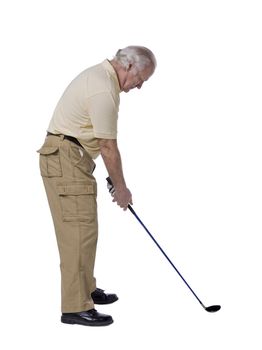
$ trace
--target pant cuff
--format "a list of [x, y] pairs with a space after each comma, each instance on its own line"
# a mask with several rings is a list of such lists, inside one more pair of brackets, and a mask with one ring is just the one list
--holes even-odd
[[64, 313], [75, 313], [79, 312], [86, 311], [90, 310], [94, 308], [94, 304], [93, 302], [89, 302], [82, 305], [76, 306], [71, 306], [65, 305], [67, 306], [62, 306], [61, 310], [63, 314]]

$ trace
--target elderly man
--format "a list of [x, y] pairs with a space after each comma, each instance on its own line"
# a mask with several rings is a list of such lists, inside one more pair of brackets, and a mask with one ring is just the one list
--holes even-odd
[[156, 60], [153, 54], [149, 49], [139, 46], [130, 46], [118, 51], [111, 61], [105, 60], [101, 63], [85, 70], [76, 77], [65, 90], [57, 105], [48, 128], [44, 144], [38, 151], [40, 155], [40, 168], [54, 224], [60, 257], [62, 314], [61, 322], [69, 324], [77, 324], [93, 326], [110, 325], [113, 321], [112, 317], [95, 311], [94, 304], [107, 304], [115, 302], [118, 298], [115, 294], [106, 294], [103, 290], [96, 287], [96, 280], [94, 276], [94, 268], [98, 231], [96, 196], [97, 192], [95, 179], [93, 173], [95, 166], [94, 160], [100, 153], [115, 188], [114, 201], [125, 210], [130, 202], [132, 205], [132, 195], [126, 185], [123, 173], [120, 154], [117, 143], [117, 124], [119, 104], [119, 95], [121, 91], [127, 92], [135, 88], [140, 89], [145, 81], [153, 74], [156, 66]]

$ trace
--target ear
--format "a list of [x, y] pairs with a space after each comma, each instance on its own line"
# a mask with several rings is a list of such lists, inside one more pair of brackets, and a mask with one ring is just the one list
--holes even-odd
[[130, 63], [127, 69], [127, 71], [130, 71], [133, 67], [134, 66]]

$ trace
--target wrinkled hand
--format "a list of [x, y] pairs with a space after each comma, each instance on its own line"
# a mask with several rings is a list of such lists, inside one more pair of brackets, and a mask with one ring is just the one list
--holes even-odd
[[114, 197], [113, 202], [117, 202], [117, 206], [118, 205], [126, 211], [129, 204], [133, 204], [132, 199], [132, 195], [128, 188], [124, 187], [124, 188], [119, 189], [115, 189], [113, 190], [115, 191], [110, 194]]

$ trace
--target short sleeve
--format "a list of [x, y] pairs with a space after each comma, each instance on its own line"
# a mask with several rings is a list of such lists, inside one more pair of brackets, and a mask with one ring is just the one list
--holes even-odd
[[117, 129], [118, 111], [118, 107], [119, 107], [117, 103], [114, 99], [110, 92], [103, 92], [92, 96], [88, 98], [88, 113], [90, 117], [93, 128], [94, 135], [96, 138], [115, 139], [117, 138]]

